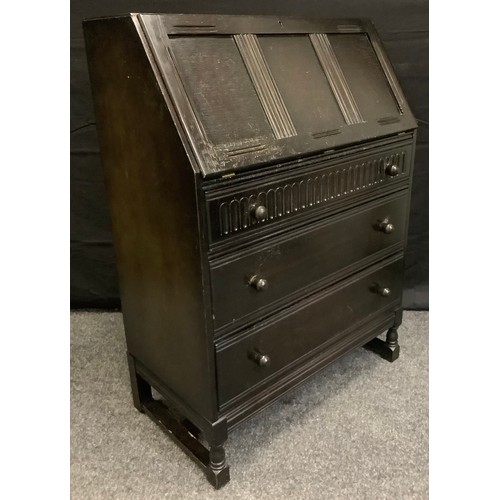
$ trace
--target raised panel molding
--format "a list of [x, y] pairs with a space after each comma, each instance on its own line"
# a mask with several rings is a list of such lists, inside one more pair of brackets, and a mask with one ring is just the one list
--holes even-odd
[[281, 139], [297, 135], [297, 132], [272, 75], [264, 56], [256, 35], [250, 34], [238, 34], [233, 37], [241, 55], [270, 124], [274, 134], [277, 139]]
[[352, 93], [349, 87], [338, 60], [326, 34], [310, 34], [309, 36], [312, 44], [334, 95], [339, 105], [341, 111], [347, 124], [350, 125], [364, 122], [363, 118]]

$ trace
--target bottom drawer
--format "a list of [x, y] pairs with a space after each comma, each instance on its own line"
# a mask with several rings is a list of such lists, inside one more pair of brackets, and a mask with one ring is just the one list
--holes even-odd
[[378, 312], [383, 309], [398, 306], [401, 299], [403, 275], [403, 261], [401, 257], [372, 267], [341, 283], [304, 301], [297, 306], [281, 313], [269, 320], [250, 329], [242, 335], [222, 341], [216, 347], [216, 356], [219, 406], [224, 405], [240, 394], [274, 375], [287, 366], [325, 343], [330, 344], [342, 339], [344, 330]]

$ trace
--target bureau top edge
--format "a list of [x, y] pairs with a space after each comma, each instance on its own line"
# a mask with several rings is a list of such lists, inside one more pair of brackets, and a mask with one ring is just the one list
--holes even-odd
[[359, 30], [367, 31], [372, 24], [368, 18], [342, 18], [322, 16], [302, 16], [285, 14], [281, 15], [273, 14], [212, 14], [165, 12], [124, 12], [119, 14], [104, 16], [98, 16], [85, 19], [83, 23], [129, 18], [161, 17], [164, 21], [166, 30], [169, 35], [173, 35], [190, 31], [195, 28], [202, 33], [211, 34], [215, 32], [222, 34], [235, 32], [235, 27], [244, 25], [256, 33], [298, 33], [321, 32], [326, 29], [341, 32], [355, 32]]

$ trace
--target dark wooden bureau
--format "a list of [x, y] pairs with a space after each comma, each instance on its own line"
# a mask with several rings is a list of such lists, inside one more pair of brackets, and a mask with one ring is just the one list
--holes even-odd
[[[368, 21], [237, 16], [132, 14], [83, 22], [115, 245], [134, 405], [158, 423], [200, 465], [216, 488], [230, 480], [224, 446], [229, 431], [343, 354], [364, 345], [393, 362], [399, 355], [397, 330], [402, 318], [401, 303], [416, 125], [373, 26]], [[387, 330], [386, 341], [376, 338]]]

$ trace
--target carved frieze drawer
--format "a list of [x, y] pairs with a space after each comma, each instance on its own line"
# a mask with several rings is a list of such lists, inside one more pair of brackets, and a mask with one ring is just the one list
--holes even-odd
[[334, 205], [355, 197], [388, 187], [393, 183], [408, 179], [411, 159], [411, 144], [396, 147], [380, 149], [350, 161], [330, 159], [318, 161], [317, 165], [307, 168], [307, 172], [297, 174], [274, 181], [268, 177], [264, 183], [259, 181], [207, 191], [207, 200], [210, 223], [211, 242], [223, 241], [229, 237], [267, 226], [279, 221]]

